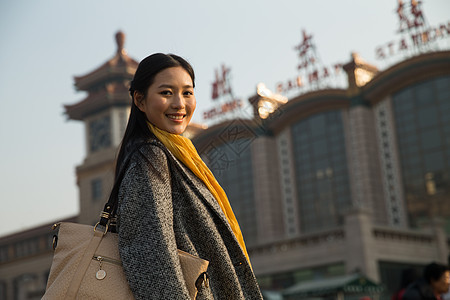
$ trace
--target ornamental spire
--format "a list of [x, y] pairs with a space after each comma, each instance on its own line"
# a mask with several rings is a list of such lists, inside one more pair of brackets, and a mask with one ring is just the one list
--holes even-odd
[[125, 48], [124, 50], [125, 35], [122, 31], [118, 31], [115, 36], [116, 41], [117, 45], [117, 54], [121, 55], [125, 55], [126, 53]]

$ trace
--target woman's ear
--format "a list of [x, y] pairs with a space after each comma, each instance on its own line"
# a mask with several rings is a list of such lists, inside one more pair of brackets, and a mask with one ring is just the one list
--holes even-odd
[[137, 91], [134, 91], [133, 98], [134, 99], [134, 103], [141, 111], [145, 112], [144, 109], [144, 95], [141, 93]]

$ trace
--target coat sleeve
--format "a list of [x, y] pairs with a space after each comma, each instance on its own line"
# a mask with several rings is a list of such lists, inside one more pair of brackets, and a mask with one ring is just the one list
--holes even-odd
[[173, 215], [170, 176], [167, 157], [163, 150], [154, 145], [148, 145], [133, 155], [120, 187], [118, 213], [119, 252], [122, 260], [124, 271], [132, 292], [137, 300], [142, 299], [190, 299], [183, 277], [179, 260], [173, 227]]

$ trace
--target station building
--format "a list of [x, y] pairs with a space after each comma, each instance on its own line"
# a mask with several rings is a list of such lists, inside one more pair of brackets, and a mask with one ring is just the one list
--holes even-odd
[[[348, 89], [324, 89], [300, 95], [284, 103], [258, 95], [249, 99], [254, 108], [254, 118], [250, 120], [230, 120], [207, 129], [196, 136], [193, 141], [227, 192], [249, 246], [251, 259], [262, 288], [273, 289], [285, 289], [299, 282], [360, 273], [384, 285], [388, 292], [398, 288], [401, 270], [410, 267], [420, 268], [431, 261], [446, 263], [449, 255], [450, 209], [450, 51], [422, 54], [403, 61], [381, 72], [354, 54], [350, 62], [344, 66], [348, 79]], [[270, 114], [263, 110], [272, 106]]]
[[[385, 287], [385, 297], [398, 287], [401, 271], [408, 267], [420, 268], [432, 261], [447, 263], [450, 241], [450, 51], [435, 51], [417, 55], [381, 71], [353, 54], [344, 68], [348, 78], [348, 87], [343, 89], [322, 89], [298, 95], [286, 102], [259, 92], [248, 99], [253, 108], [253, 118], [227, 120], [208, 128], [193, 123], [186, 132], [227, 193], [246, 240], [253, 267], [263, 290], [278, 291], [290, 299], [296, 299], [292, 287], [311, 280], [322, 281], [359, 274]], [[65, 107], [67, 118], [85, 123], [86, 158], [76, 169], [80, 200], [80, 214], [68, 220], [88, 224], [95, 224], [112, 185], [114, 174], [114, 160], [127, 121], [130, 99], [127, 86], [138, 64], [123, 49], [124, 35], [117, 33], [117, 52], [113, 58], [86, 75], [75, 77], [75, 86], [89, 95], [83, 100]], [[0, 299], [39, 299], [43, 295], [53, 253], [50, 246], [52, 234], [50, 223], [33, 229], [0, 238]]]

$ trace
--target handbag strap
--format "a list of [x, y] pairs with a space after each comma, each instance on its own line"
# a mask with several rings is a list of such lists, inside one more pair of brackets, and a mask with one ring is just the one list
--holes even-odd
[[109, 223], [111, 218], [115, 216], [118, 203], [118, 196], [120, 185], [132, 156], [136, 152], [144, 145], [150, 144], [152, 143], [148, 141], [139, 144], [129, 153], [121, 167], [119, 172], [115, 179], [115, 181], [109, 197], [108, 201], [105, 205], [103, 210], [100, 216], [100, 220], [95, 226], [95, 228], [100, 225], [105, 227], [105, 234], [108, 230]]
[[78, 265], [76, 272], [75, 272], [71, 281], [65, 297], [64, 299], [69, 300], [76, 299], [76, 297], [82, 281], [88, 268], [91, 261], [104, 235], [101, 231], [94, 230], [94, 234], [86, 249], [84, 253], [81, 257], [81, 260]]
[[[104, 210], [101, 214], [101, 218], [94, 228], [94, 233], [78, 265], [66, 294], [65, 299], [76, 299], [79, 288], [91, 261], [97, 249], [101, 242], [103, 237], [107, 232], [111, 216], [114, 216], [118, 201], [118, 193], [120, 186], [120, 184], [125, 174], [127, 168], [131, 160], [132, 155], [144, 145], [150, 142], [143, 142], [145, 143], [138, 144], [127, 156], [122, 165], [111, 192], [108, 201], [105, 205]], [[100, 225], [104, 227], [104, 231], [96, 229]]]

